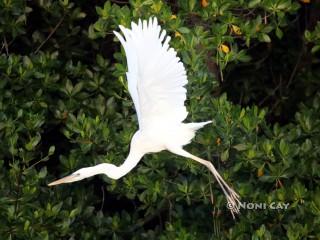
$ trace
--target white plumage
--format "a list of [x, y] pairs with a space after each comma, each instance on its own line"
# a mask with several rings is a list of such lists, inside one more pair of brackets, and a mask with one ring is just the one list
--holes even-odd
[[49, 184], [50, 186], [69, 182], [78, 181], [97, 174], [106, 174], [109, 178], [118, 179], [131, 171], [145, 154], [167, 150], [171, 152], [194, 160], [204, 165], [212, 172], [227, 198], [232, 215], [239, 212], [239, 197], [226, 183], [214, 167], [212, 163], [208, 161], [195, 156], [184, 150], [183, 146], [189, 143], [194, 136], [196, 131], [212, 121], [196, 123], [183, 123], [188, 113], [184, 104], [186, 97], [186, 92], [187, 77], [185, 69], [174, 49], [169, 47], [170, 37], [166, 35], [166, 31], [161, 29], [156, 18], [150, 18], [148, 22], [139, 20], [138, 24], [131, 22], [131, 30], [119, 25], [123, 36], [117, 32], [114, 33], [120, 41], [126, 53], [128, 69], [127, 76], [129, 91], [134, 103], [138, 118], [139, 125], [139, 129], [132, 138], [129, 155], [122, 165], [118, 166], [108, 163], [104, 163], [91, 167], [83, 168], [66, 177]]
[[169, 47], [170, 36], [166, 36], [166, 32], [161, 30], [156, 18], [148, 20], [150, 22], [139, 20], [138, 25], [132, 22], [131, 26], [131, 30], [120, 26], [125, 38], [122, 37], [119, 33], [115, 32], [114, 33], [120, 41], [125, 50], [127, 58], [128, 71], [127, 75], [129, 91], [134, 102], [138, 117], [140, 129], [144, 129], [147, 125], [156, 123], [175, 124], [180, 123], [186, 118], [187, 112], [183, 102], [186, 100], [186, 90], [184, 87], [187, 83], [187, 78], [185, 69], [173, 48]]

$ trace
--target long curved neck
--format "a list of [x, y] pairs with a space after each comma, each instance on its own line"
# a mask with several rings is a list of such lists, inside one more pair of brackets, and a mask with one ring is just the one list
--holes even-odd
[[117, 177], [116, 179], [120, 178], [130, 172], [139, 162], [143, 156], [145, 154], [136, 151], [133, 149], [131, 150], [130, 150], [129, 154], [124, 162], [118, 168], [117, 166], [118, 174], [117, 172]]
[[140, 161], [144, 154], [136, 151], [132, 149], [124, 162], [120, 166], [116, 166], [112, 164], [106, 163], [99, 164], [95, 166], [91, 167], [88, 168], [89, 175], [92, 176], [98, 174], [105, 174], [109, 177], [113, 179], [118, 179], [130, 172], [138, 163]]

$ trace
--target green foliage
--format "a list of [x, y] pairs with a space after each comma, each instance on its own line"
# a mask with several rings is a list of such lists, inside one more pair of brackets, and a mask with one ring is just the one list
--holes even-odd
[[[0, 239], [246, 239], [320, 239], [320, 234], [320, 162], [320, 104], [318, 55], [320, 26], [318, 20], [313, 13], [319, 10], [316, 3], [310, 4], [306, 1], [276, 0], [235, 1], [185, 0], [170, 1], [152, 0], [108, 1], [95, 5], [89, 1], [24, 1], [0, 0]], [[49, 188], [46, 183], [82, 167], [107, 162], [120, 165], [126, 157], [132, 135], [137, 129], [137, 120], [125, 80], [126, 64], [124, 52], [112, 33], [120, 25], [129, 26], [131, 21], [155, 15], [172, 38], [171, 45], [176, 49], [188, 72], [188, 121], [213, 120], [213, 124], [206, 126], [187, 148], [190, 152], [212, 161], [224, 177], [240, 194], [245, 203], [289, 203], [288, 209], [242, 209], [235, 222], [228, 211], [223, 193], [206, 169], [190, 160], [181, 158], [165, 152], [146, 156], [131, 173], [117, 181], [99, 176], [68, 185]]]
[[307, 30], [305, 32], [305, 37], [306, 41], [312, 43], [314, 45], [311, 50], [312, 53], [315, 53], [319, 51], [320, 49], [320, 22], [318, 22], [314, 30], [311, 32]]

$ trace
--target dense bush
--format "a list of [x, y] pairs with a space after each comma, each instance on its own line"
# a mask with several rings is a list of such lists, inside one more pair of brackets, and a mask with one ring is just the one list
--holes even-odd
[[[0, 227], [1, 239], [244, 239], [320, 239], [320, 121], [319, 60], [320, 44], [319, 1], [269, 0], [236, 1], [232, 0], [180, 0], [164, 1], [158, 0], [102, 1], [44, 1], [0, 0]], [[132, 172], [118, 181], [99, 176], [69, 185], [47, 188], [47, 182], [70, 173], [79, 168], [103, 162], [121, 164], [127, 155], [130, 140], [137, 127], [137, 121], [125, 80], [126, 62], [124, 53], [112, 32], [121, 24], [129, 27], [131, 21], [156, 15], [161, 24], [173, 38], [171, 44], [182, 58], [188, 73], [188, 121], [213, 120], [213, 124], [200, 131], [192, 144], [186, 148], [193, 153], [213, 161], [226, 180], [239, 192], [244, 202], [259, 203], [289, 203], [288, 209], [241, 210], [241, 214], [234, 221], [225, 205], [225, 198], [212, 177], [205, 168], [191, 161], [166, 152], [146, 156]]]

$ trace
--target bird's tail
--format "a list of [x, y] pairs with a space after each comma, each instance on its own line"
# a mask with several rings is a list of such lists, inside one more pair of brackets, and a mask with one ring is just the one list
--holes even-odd
[[210, 123], [212, 123], [212, 121], [206, 121], [206, 122], [190, 123], [185, 124], [191, 129], [195, 131], [199, 130], [201, 128]]
[[180, 145], [183, 146], [189, 144], [194, 137], [197, 130], [198, 130], [203, 127], [207, 124], [211, 123], [213, 121], [205, 121], [207, 122], [189, 123], [183, 123], [184, 127], [183, 135], [184, 137], [182, 141], [180, 141]]

